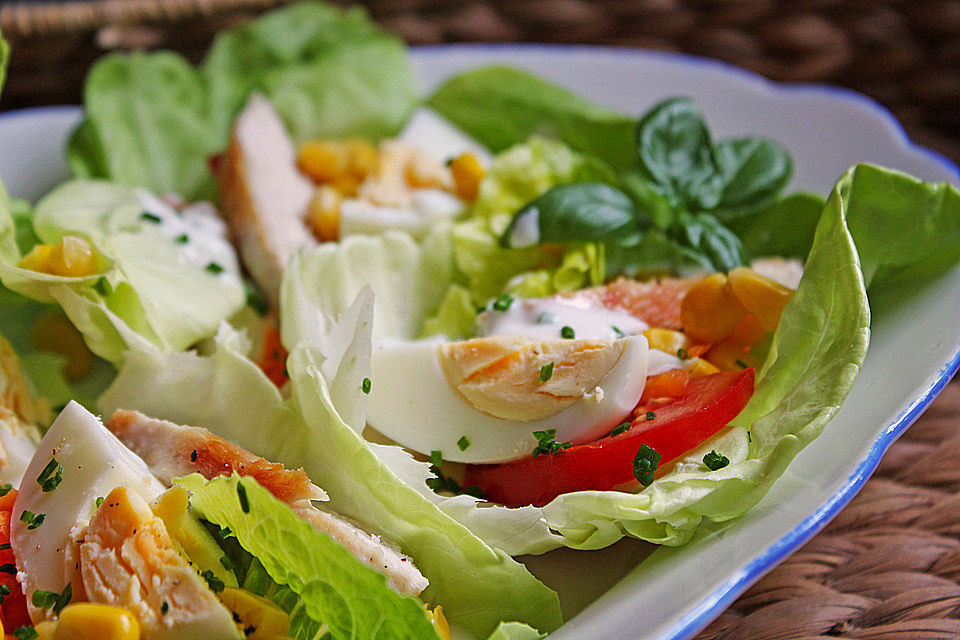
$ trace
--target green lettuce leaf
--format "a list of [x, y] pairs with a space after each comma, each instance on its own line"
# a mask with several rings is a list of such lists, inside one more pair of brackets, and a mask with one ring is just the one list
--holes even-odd
[[619, 170], [628, 168], [636, 162], [637, 155], [634, 143], [635, 120], [611, 110], [594, 104], [566, 89], [521, 70], [504, 66], [488, 66], [462, 73], [446, 81], [427, 101], [430, 107], [492, 151], [499, 152], [524, 141], [532, 135], [554, 136], [579, 152], [600, 158]]
[[128, 185], [146, 187], [159, 193], [176, 192], [191, 200], [211, 197], [214, 189], [207, 159], [226, 148], [232, 121], [254, 89], [265, 93], [278, 109], [296, 139], [320, 136], [362, 136], [376, 138], [394, 134], [400, 129], [418, 102], [412, 70], [402, 42], [376, 26], [361, 9], [344, 10], [317, 2], [300, 2], [268, 13], [256, 20], [218, 34], [202, 67], [196, 68], [175, 52], [112, 54], [97, 61], [88, 75], [84, 89], [85, 118], [70, 137], [66, 157], [75, 176], [108, 179]]
[[7, 67], [9, 60], [10, 47], [6, 40], [2, 37], [2, 33], [0, 33], [0, 90], [2, 90], [6, 77]]
[[[147, 195], [128, 187], [99, 181], [79, 181], [65, 183], [39, 202], [32, 217], [33, 230], [41, 242], [51, 244], [68, 235], [78, 235], [87, 239], [105, 260], [105, 268], [100, 274], [79, 278], [53, 276], [16, 267], [20, 257], [16, 242], [16, 226], [8, 215], [0, 225], [4, 253], [0, 258], [0, 277], [6, 287], [40, 302], [58, 302], [81, 333], [94, 353], [114, 363], [119, 362], [129, 345], [122, 334], [129, 329], [164, 349], [182, 350], [213, 334], [222, 320], [232, 315], [244, 305], [245, 295], [236, 258], [232, 253], [217, 258], [223, 273], [215, 273], [184, 258], [184, 248], [162, 233], [156, 224], [142, 217]], [[116, 327], [113, 317], [122, 320], [123, 328]]]
[[231, 530], [243, 548], [250, 552], [277, 583], [287, 586], [298, 595], [307, 614], [315, 620], [325, 623], [333, 637], [342, 640], [415, 640], [439, 638], [422, 603], [415, 597], [400, 595], [388, 586], [385, 576], [364, 565], [341, 545], [300, 518], [253, 479], [239, 476], [222, 476], [209, 480], [195, 474], [173, 481], [191, 492], [191, 504], [208, 521]]
[[147, 187], [160, 193], [176, 192], [192, 199], [212, 196], [212, 181], [207, 165], [208, 157], [224, 146], [222, 136], [210, 128], [207, 110], [207, 94], [201, 74], [184, 58], [174, 52], [162, 51], [154, 53], [111, 54], [97, 61], [88, 74], [84, 88], [85, 119], [72, 135], [67, 147], [67, 159], [74, 174], [81, 177], [108, 178], [128, 185]]
[[318, 2], [300, 2], [271, 12], [244, 26], [217, 35], [203, 66], [203, 73], [209, 88], [212, 124], [214, 131], [226, 131], [253, 89], [262, 91], [276, 107], [297, 141], [315, 137], [359, 136], [376, 139], [398, 133], [419, 101], [412, 72], [403, 42], [376, 25], [361, 8], [342, 9]]

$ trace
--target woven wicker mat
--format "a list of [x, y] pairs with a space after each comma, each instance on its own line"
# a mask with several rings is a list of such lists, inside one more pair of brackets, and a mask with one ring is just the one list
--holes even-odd
[[960, 376], [948, 386], [926, 412], [888, 451], [874, 476], [844, 510], [819, 535], [759, 581], [698, 636], [696, 640], [809, 640], [841, 637], [869, 640], [943, 640], [960, 638], [960, 430]]

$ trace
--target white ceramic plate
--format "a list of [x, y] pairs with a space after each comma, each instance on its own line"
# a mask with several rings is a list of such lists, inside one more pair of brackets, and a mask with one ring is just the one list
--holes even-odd
[[[878, 298], [871, 301], [874, 314], [872, 341], [862, 373], [842, 410], [821, 437], [799, 455], [766, 499], [743, 518], [723, 526], [704, 526], [693, 542], [679, 549], [658, 549], [630, 540], [598, 552], [557, 551], [524, 561], [540, 578], [560, 591], [567, 623], [550, 637], [555, 640], [679, 639], [691, 636], [716, 616], [753, 582], [817, 532], [848, 502], [875, 468], [887, 446], [915, 420], [960, 365], [960, 268], [913, 289], [907, 303], [895, 308]], [[625, 112], [639, 114], [665, 96], [690, 95], [702, 106], [717, 137], [757, 133], [780, 139], [794, 154], [796, 170], [792, 187], [825, 194], [849, 164], [867, 160], [903, 170], [927, 180], [960, 183], [960, 171], [947, 160], [912, 144], [890, 113], [862, 95], [830, 87], [774, 85], [750, 73], [717, 62], [665, 54], [601, 48], [462, 45], [415, 49], [414, 56], [426, 92], [455, 72], [484, 63], [503, 62], [524, 67]], [[39, 108], [0, 116], [0, 175], [13, 196], [35, 199], [66, 176], [62, 150], [66, 137], [79, 118], [78, 108]]]

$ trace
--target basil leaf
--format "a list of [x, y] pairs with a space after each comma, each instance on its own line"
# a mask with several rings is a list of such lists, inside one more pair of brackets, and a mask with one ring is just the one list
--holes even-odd
[[746, 137], [721, 141], [714, 147], [714, 158], [724, 184], [721, 200], [716, 215], [725, 221], [747, 214], [760, 208], [776, 198], [792, 177], [792, 160], [786, 148], [772, 140], [756, 137]]
[[525, 248], [544, 243], [555, 243], [571, 241], [598, 242], [617, 242], [627, 244], [636, 244], [649, 223], [635, 208], [632, 200], [622, 191], [601, 183], [576, 183], [555, 186], [520, 209], [514, 216], [500, 239], [501, 246], [505, 248]]
[[796, 193], [784, 198], [753, 215], [742, 217], [730, 221], [726, 224], [741, 240], [746, 250], [751, 254], [757, 256], [778, 256], [805, 259], [813, 242], [814, 234], [824, 206], [824, 199], [816, 195], [804, 193]]
[[723, 185], [722, 177], [717, 170], [710, 134], [702, 112], [690, 98], [670, 98], [658, 104], [644, 115], [637, 126], [636, 139], [641, 167], [658, 183], [668, 188], [677, 199], [689, 209], [699, 210], [715, 208], [719, 204]]
[[675, 211], [670, 199], [661, 186], [647, 179], [637, 172], [632, 172], [622, 176], [620, 185], [626, 194], [630, 196], [638, 210], [648, 218], [656, 228], [668, 229], [675, 219]]
[[745, 253], [741, 241], [735, 234], [718, 221], [716, 217], [707, 213], [691, 214], [682, 211], [678, 216], [673, 232], [676, 238], [683, 244], [690, 247], [710, 260], [715, 270], [724, 272], [746, 264]]
[[604, 246], [604, 257], [605, 277], [610, 278], [621, 275], [630, 278], [645, 279], [659, 276], [681, 274], [690, 274], [714, 269], [712, 262], [706, 257], [668, 237], [663, 231], [656, 229], [648, 230], [637, 245], [627, 245], [614, 243]]

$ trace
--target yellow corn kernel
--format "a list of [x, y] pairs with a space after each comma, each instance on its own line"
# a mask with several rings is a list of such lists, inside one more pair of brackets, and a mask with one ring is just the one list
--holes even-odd
[[691, 377], [700, 377], [713, 374], [718, 372], [721, 370], [709, 362], [702, 358], [696, 358], [687, 369]]
[[47, 273], [49, 268], [51, 254], [53, 250], [53, 245], [46, 245], [38, 244], [33, 247], [20, 261], [17, 265], [21, 268], [39, 272]]
[[756, 367], [758, 364], [756, 359], [749, 350], [749, 346], [735, 343], [729, 339], [713, 346], [702, 358], [723, 371], [738, 371], [748, 367]]
[[129, 612], [123, 608], [107, 605], [91, 603], [75, 603], [67, 606], [62, 610], [57, 621], [53, 636], [53, 640], [140, 640], [140, 625], [136, 618]]
[[691, 287], [681, 303], [681, 324], [686, 334], [694, 341], [704, 343], [716, 343], [721, 341], [733, 331], [745, 315], [745, 310], [731, 292], [726, 275], [718, 273], [703, 279]]
[[88, 373], [93, 363], [93, 355], [84, 341], [80, 333], [59, 309], [51, 309], [41, 313], [30, 332], [31, 343], [40, 351], [47, 351], [64, 356], [65, 361], [63, 372], [68, 381], [78, 380]]
[[297, 167], [315, 182], [320, 183], [331, 182], [347, 174], [350, 164], [350, 159], [345, 145], [341, 142], [330, 140], [315, 140], [304, 143], [299, 149], [297, 159]]
[[478, 196], [480, 183], [485, 175], [485, 170], [475, 155], [468, 152], [455, 158], [450, 162], [449, 166], [455, 186], [456, 195], [466, 202], [474, 202]]
[[361, 182], [353, 176], [345, 175], [329, 183], [336, 190], [345, 198], [355, 198], [358, 194]]
[[306, 218], [306, 222], [317, 239], [322, 242], [335, 241], [339, 239], [340, 216], [340, 208], [343, 197], [337, 189], [328, 185], [321, 185], [316, 191], [308, 207]]
[[100, 270], [100, 261], [95, 251], [85, 239], [74, 236], [65, 236], [55, 245], [37, 245], [17, 264], [22, 268], [53, 275], [68, 277], [83, 277], [95, 274]]
[[[266, 640], [280, 636], [284, 636], [289, 633], [290, 623], [289, 616], [280, 608], [268, 600], [243, 589], [233, 588], [226, 588], [219, 595], [220, 600], [234, 615], [244, 629], [247, 640]], [[248, 634], [246, 630], [252, 630]]]
[[[35, 625], [34, 629], [37, 633], [37, 640], [54, 640], [55, 635], [56, 623], [55, 621], [44, 621]], [[2, 626], [0, 626], [0, 635], [2, 632]]]
[[428, 614], [431, 619], [436, 630], [439, 636], [442, 640], [450, 640], [451, 637], [449, 625], [443, 613], [442, 606], [438, 605], [433, 609], [428, 611]]
[[348, 173], [354, 178], [361, 182], [376, 167], [378, 155], [377, 148], [371, 143], [365, 140], [359, 139], [348, 139], [344, 144], [348, 160]]
[[739, 267], [729, 272], [729, 280], [732, 293], [748, 312], [755, 316], [763, 328], [768, 332], [774, 331], [778, 325], [784, 308], [788, 301], [792, 298], [794, 291], [765, 276], [761, 275], [746, 267]]
[[650, 348], [660, 350], [675, 356], [680, 349], [685, 349], [689, 346], [689, 342], [686, 336], [681, 332], [663, 328], [652, 328], [643, 331], [643, 335], [647, 338]]

